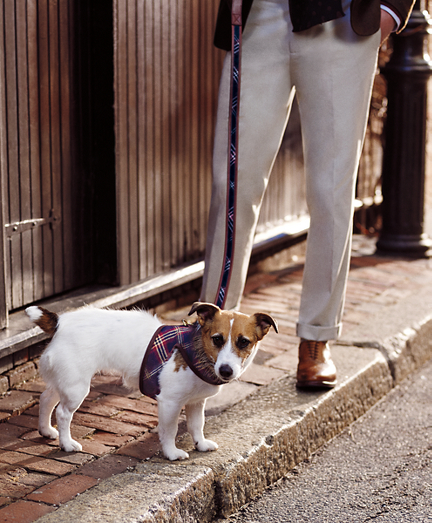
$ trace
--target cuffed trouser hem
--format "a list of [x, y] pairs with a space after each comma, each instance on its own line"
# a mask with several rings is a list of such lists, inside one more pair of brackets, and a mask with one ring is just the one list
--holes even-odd
[[339, 324], [333, 327], [324, 327], [318, 326], [308, 325], [297, 323], [296, 330], [297, 336], [303, 339], [308, 340], [321, 341], [336, 340], [340, 336], [342, 329], [342, 323]]

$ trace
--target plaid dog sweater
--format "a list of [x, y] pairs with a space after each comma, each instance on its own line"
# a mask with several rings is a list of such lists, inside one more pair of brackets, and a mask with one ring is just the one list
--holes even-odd
[[145, 353], [141, 367], [139, 383], [140, 391], [145, 395], [155, 399], [160, 392], [159, 379], [160, 372], [175, 350], [179, 350], [186, 363], [195, 374], [201, 379], [209, 384], [218, 385], [225, 383], [217, 377], [214, 371], [214, 364], [211, 363], [203, 351], [197, 350], [198, 343], [201, 339], [200, 326], [197, 322], [192, 325], [184, 325], [178, 326], [162, 325], [154, 334]]

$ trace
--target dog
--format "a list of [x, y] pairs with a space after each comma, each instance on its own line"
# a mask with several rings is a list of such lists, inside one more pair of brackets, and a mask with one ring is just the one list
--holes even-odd
[[[269, 314], [259, 312], [250, 316], [237, 312], [223, 310], [210, 303], [194, 302], [188, 316], [197, 313], [197, 321], [183, 326], [165, 326], [155, 316], [143, 310], [114, 310], [85, 307], [58, 315], [39, 306], [31, 306], [26, 309], [27, 316], [52, 338], [40, 359], [40, 370], [47, 387], [40, 397], [39, 434], [52, 440], [58, 437], [60, 446], [65, 452], [82, 451], [82, 445], [71, 438], [70, 426], [73, 415], [88, 394], [93, 375], [104, 370], [115, 370], [121, 372], [126, 386], [155, 398], [158, 404], [158, 431], [163, 453], [168, 460], [185, 460], [189, 454], [175, 446], [180, 410], [185, 407], [188, 431], [192, 437], [197, 450], [203, 452], [217, 450], [218, 444], [203, 437], [205, 399], [217, 394], [223, 384], [237, 380], [253, 359], [258, 349], [258, 344], [272, 327], [278, 331], [276, 322]], [[51, 425], [51, 416], [56, 405], [57, 430]], [[171, 344], [171, 349], [164, 346], [167, 339]], [[165, 362], [160, 354], [165, 354]]]

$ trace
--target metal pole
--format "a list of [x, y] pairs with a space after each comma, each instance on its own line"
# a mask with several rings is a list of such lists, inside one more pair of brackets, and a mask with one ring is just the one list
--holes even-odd
[[387, 81], [387, 90], [388, 106], [385, 128], [385, 142], [383, 158], [382, 185], [383, 200], [382, 207], [382, 228], [377, 245], [377, 251], [388, 252], [419, 256], [424, 256], [432, 244], [424, 230], [424, 195], [427, 105], [427, 81], [432, 72], [432, 62], [427, 53], [427, 40], [431, 24], [429, 14], [421, 8], [421, 1], [417, 0], [407, 26], [401, 34], [392, 36], [393, 53], [388, 63], [381, 71]]

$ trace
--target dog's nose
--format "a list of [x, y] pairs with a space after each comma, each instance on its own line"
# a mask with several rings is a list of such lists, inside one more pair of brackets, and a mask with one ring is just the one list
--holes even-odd
[[219, 370], [220, 376], [224, 379], [228, 379], [233, 375], [233, 371], [231, 367], [227, 364], [224, 364], [223, 366], [222, 364]]

